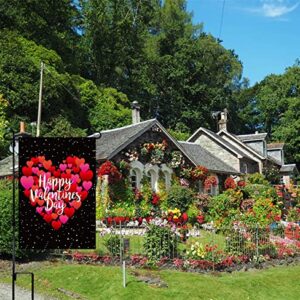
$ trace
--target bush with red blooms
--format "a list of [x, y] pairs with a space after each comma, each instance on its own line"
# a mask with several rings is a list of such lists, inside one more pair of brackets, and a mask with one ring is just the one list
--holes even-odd
[[203, 224], [205, 221], [205, 216], [203, 214], [199, 214], [197, 217], [197, 221], [199, 224]]
[[108, 175], [109, 184], [110, 183], [112, 183], [120, 181], [122, 179], [122, 175], [119, 171], [117, 167], [110, 161], [106, 161], [100, 166], [98, 172], [98, 176], [103, 177], [101, 176]]
[[246, 182], [243, 180], [239, 180], [237, 184], [239, 188], [240, 187], [245, 187], [246, 186]]
[[209, 189], [214, 186], [217, 186], [218, 182], [217, 183], [217, 178], [215, 176], [211, 175], [212, 176], [208, 176], [205, 180], [204, 183], [204, 187], [205, 189]]
[[208, 174], [208, 169], [205, 167], [200, 165], [196, 167], [192, 170], [191, 175], [192, 179], [195, 180], [199, 180], [204, 181], [206, 178]]
[[233, 178], [232, 177], [228, 177], [225, 181], [224, 185], [225, 189], [234, 189], [236, 188], [236, 184]]
[[153, 193], [152, 196], [151, 203], [155, 206], [157, 206], [159, 204], [160, 198], [156, 193]]

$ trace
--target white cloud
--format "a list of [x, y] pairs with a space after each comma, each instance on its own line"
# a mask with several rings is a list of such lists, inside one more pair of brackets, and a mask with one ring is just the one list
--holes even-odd
[[263, 4], [261, 12], [262, 12], [264, 16], [269, 17], [278, 17], [284, 15], [293, 11], [298, 7], [298, 3], [294, 5], [289, 7], [284, 5], [280, 5], [268, 4], [264, 3], [266, 4]]
[[299, 2], [293, 5], [289, 5], [290, 1], [284, 0], [261, 0], [262, 5], [260, 7], [247, 9], [251, 12], [260, 14], [266, 17], [273, 18], [281, 17], [282, 16], [287, 14], [293, 11], [298, 7], [299, 3]]

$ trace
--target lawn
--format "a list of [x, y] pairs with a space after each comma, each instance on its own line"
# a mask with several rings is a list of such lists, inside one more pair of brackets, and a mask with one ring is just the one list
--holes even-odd
[[[271, 268], [267, 270], [251, 270], [247, 272], [238, 272], [230, 274], [221, 274], [217, 276], [188, 273], [173, 271], [143, 271], [159, 277], [169, 286], [166, 288], [159, 288], [150, 286], [143, 282], [139, 282], [136, 277], [131, 274], [132, 270], [127, 270], [128, 278], [128, 284], [126, 288], [122, 288], [122, 276], [120, 268], [116, 267], [109, 267], [86, 265], [55, 263], [43, 263], [43, 267], [39, 266], [34, 269], [36, 280], [36, 290], [59, 299], [70, 299], [56, 289], [61, 288], [81, 295], [85, 299], [156, 299], [227, 299], [231, 300], [238, 299], [247, 299], [264, 300], [271, 299], [294, 300], [299, 299], [300, 291], [300, 266], [292, 266], [286, 267], [280, 266]], [[30, 284], [28, 278], [20, 277], [17, 282], [20, 285], [29, 288]], [[3, 282], [9, 280], [8, 278], [0, 278]]]

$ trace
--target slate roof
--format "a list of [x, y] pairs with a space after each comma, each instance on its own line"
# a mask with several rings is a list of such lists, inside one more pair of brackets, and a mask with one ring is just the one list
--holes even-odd
[[[0, 177], [8, 176], [12, 175], [12, 155], [9, 156], [0, 161]], [[18, 171], [18, 157], [16, 154], [15, 159], [15, 170]]]
[[298, 174], [299, 173], [297, 168], [296, 165], [297, 164], [285, 164], [287, 165], [282, 165], [280, 171], [282, 173], [294, 173], [294, 172]]
[[101, 131], [101, 138], [96, 140], [96, 160], [102, 160], [109, 159], [130, 143], [137, 137], [157, 123], [157, 119], [152, 119], [138, 123], [110, 130]]
[[261, 160], [266, 158], [262, 155], [262, 154], [258, 152], [254, 149], [249, 146], [245, 143], [240, 140], [237, 136], [224, 130], [222, 130], [217, 133], [219, 136], [223, 136], [221, 135], [224, 134], [226, 135], [232, 139], [247, 151], [251, 153], [260, 159]]
[[267, 150], [283, 149], [284, 145], [284, 143], [269, 143], [271, 144], [267, 144]]
[[283, 164], [280, 162], [280, 161], [273, 157], [269, 155], [267, 155], [267, 159], [270, 161], [271, 161], [276, 164], [280, 166]]
[[218, 158], [206, 150], [198, 144], [187, 142], [180, 141], [179, 143], [183, 146], [184, 149], [190, 157], [192, 157], [197, 164], [197, 165], [201, 165], [207, 167], [210, 171], [214, 171], [218, 173], [235, 174], [239, 174], [239, 172], [235, 170], [235, 169], [228, 165]]
[[209, 135], [219, 143], [224, 145], [227, 149], [234, 153], [238, 156], [245, 157], [251, 160], [253, 159], [248, 156], [248, 155], [230, 143], [217, 134], [208, 129], [201, 127], [186, 141], [191, 142], [192, 142], [196, 139], [193, 138], [196, 137], [200, 131], [202, 131], [207, 134]]
[[246, 141], [250, 141], [265, 140], [267, 136], [267, 133], [257, 133], [253, 134], [239, 135], [236, 136], [240, 139], [240, 140], [244, 142]]

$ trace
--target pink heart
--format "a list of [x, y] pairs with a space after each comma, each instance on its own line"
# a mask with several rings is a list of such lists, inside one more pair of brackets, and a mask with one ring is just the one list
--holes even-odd
[[72, 178], [72, 183], [76, 183], [78, 181], [79, 177], [79, 176], [77, 173], [76, 175], [72, 175], [71, 180]]
[[37, 167], [32, 167], [32, 172], [35, 174], [37, 174], [39, 170], [39, 168]]
[[59, 217], [59, 221], [60, 219], [61, 223], [65, 224], [66, 222], [67, 224], [68, 218], [69, 220], [68, 216], [64, 215], [62, 215]]
[[67, 167], [71, 169], [73, 165], [71, 164], [66, 165], [69, 166]]
[[84, 188], [84, 189], [88, 191], [92, 186], [92, 182], [90, 181], [84, 181], [82, 185]]
[[84, 172], [85, 172], [89, 169], [89, 165], [87, 162], [86, 164], [82, 164], [80, 165], [80, 169]]
[[44, 206], [40, 207], [37, 207], [36, 210], [39, 214], [41, 214], [44, 208]]
[[20, 181], [21, 181], [22, 186], [27, 190], [29, 189], [33, 186], [34, 180], [32, 176], [22, 176]]
[[60, 164], [59, 167], [61, 171], [65, 171], [67, 167], [67, 165], [65, 164]]
[[82, 191], [82, 187], [81, 186], [77, 186], [76, 190], [77, 192], [81, 192]]

